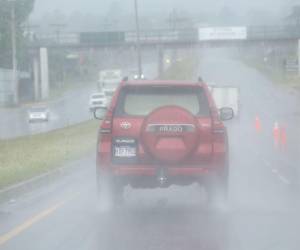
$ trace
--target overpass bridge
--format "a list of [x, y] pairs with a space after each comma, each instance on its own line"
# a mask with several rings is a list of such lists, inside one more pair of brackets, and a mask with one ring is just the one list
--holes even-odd
[[[169, 29], [144, 30], [140, 31], [140, 42], [142, 47], [152, 47], [164, 45], [170, 47], [184, 47], [188, 45], [197, 45], [201, 46], [212, 45], [231, 45], [260, 42], [267, 42], [274, 43], [278, 42], [297, 41], [300, 39], [300, 26], [250, 26], [246, 27], [209, 27], [171, 30]], [[60, 49], [58, 48], [90, 48], [113, 47], [131, 47], [136, 45], [137, 36], [135, 31], [105, 31], [103, 32], [84, 32], [70, 33], [50, 34], [39, 34], [31, 41], [30, 46], [33, 49], [43, 47]]]
[[[300, 37], [300, 26], [250, 26], [248, 27], [205, 27], [173, 30], [167, 29], [145, 30], [140, 30], [140, 43], [142, 48], [153, 48], [157, 50], [158, 66], [158, 72], [162, 72], [164, 55], [164, 49], [172, 49], [194, 47], [220, 47], [225, 46], [238, 47], [249, 46], [256, 51], [258, 48], [266, 46], [276, 51], [283, 44], [292, 44], [292, 47], [297, 48]], [[47, 99], [49, 89], [48, 50], [74, 50], [83, 51], [87, 49], [104, 49], [109, 48], [113, 49], [121, 48], [125, 50], [136, 47], [137, 39], [136, 31], [104, 31], [102, 32], [87, 32], [67, 33], [45, 34], [36, 34], [29, 44], [29, 48], [32, 52], [33, 57], [32, 62], [34, 89], [36, 99], [42, 98]]]

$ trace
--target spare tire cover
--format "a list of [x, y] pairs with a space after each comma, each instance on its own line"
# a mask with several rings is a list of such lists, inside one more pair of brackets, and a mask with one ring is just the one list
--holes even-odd
[[141, 140], [146, 152], [159, 161], [167, 163], [178, 163], [184, 160], [192, 153], [198, 144], [199, 138], [199, 132], [197, 119], [188, 111], [182, 107], [174, 106], [166, 106], [153, 110], [145, 119], [142, 126], [141, 135]]

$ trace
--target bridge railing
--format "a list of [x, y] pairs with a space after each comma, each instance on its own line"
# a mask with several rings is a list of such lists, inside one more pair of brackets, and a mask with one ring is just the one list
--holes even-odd
[[[163, 43], [174, 42], [193, 42], [197, 41], [198, 36], [197, 31], [196, 29], [181, 29], [179, 30], [156, 30], [142, 31], [140, 34], [140, 41], [144, 43], [155, 43], [159, 42]], [[136, 41], [137, 40], [137, 36], [135, 31], [131, 31], [129, 32], [125, 32], [125, 42], [128, 43], [132, 43]]]
[[300, 37], [300, 27], [298, 26], [251, 26], [247, 27], [247, 38], [250, 40], [272, 40], [291, 39], [299, 39]]
[[[59, 36], [51, 34], [45, 34], [36, 36], [36, 39], [31, 43], [37, 46], [42, 45], [46, 46], [51, 45], [90, 45], [114, 45], [131, 44], [135, 44], [137, 39], [137, 35], [135, 31], [117, 31], [115, 32], [91, 32], [69, 33], [64, 33]], [[162, 29], [160, 30], [148, 30], [140, 32], [140, 40], [142, 44], [161, 43], [184, 42], [190, 42], [195, 43], [198, 39], [198, 34], [196, 29], [169, 30]]]
[[80, 43], [79, 36], [80, 33], [64, 33], [60, 35], [48, 34], [40, 34], [34, 37], [34, 38], [32, 41], [33, 44], [41, 44], [45, 45], [58, 44], [78, 44]]
[[[50, 45], [58, 46], [62, 45], [69, 46], [77, 45], [88, 46], [98, 45], [102, 46], [117, 45], [135, 45], [137, 38], [136, 31], [113, 31], [111, 32], [91, 32], [69, 33], [63, 33], [58, 36], [58, 35], [49, 34], [36, 36], [36, 39], [31, 43], [36, 46], [52, 46]], [[198, 28], [192, 28], [190, 29], [186, 29], [168, 30], [164, 29], [148, 30], [142, 30], [140, 33], [140, 40], [142, 44], [179, 43], [195, 43], [199, 42]], [[300, 26], [247, 26], [247, 40], [265, 40], [296, 39], [300, 39]]]

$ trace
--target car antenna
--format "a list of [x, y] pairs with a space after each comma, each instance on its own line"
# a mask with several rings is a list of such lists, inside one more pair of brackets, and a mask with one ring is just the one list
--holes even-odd
[[199, 75], [198, 80], [198, 82], [203, 82], [202, 76], [201, 78]]

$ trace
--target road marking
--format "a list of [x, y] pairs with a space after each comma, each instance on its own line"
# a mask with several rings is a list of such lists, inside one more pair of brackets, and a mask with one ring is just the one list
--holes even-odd
[[282, 175], [281, 174], [278, 170], [278, 169], [273, 168], [271, 171], [273, 172], [271, 173], [273, 173], [284, 183], [288, 185], [292, 184], [291, 183], [287, 178]]
[[32, 217], [26, 221], [22, 224], [13, 229], [0, 237], [0, 246], [5, 244], [6, 243], [10, 240], [17, 236], [24, 231], [28, 229], [36, 223], [52, 214], [57, 210], [63, 206], [63, 205], [69, 201], [73, 200], [76, 196], [80, 195], [80, 192], [75, 192], [72, 196], [65, 200], [56, 204], [49, 208]]
[[279, 179], [283, 182], [288, 185], [292, 184], [291, 183], [287, 178], [279, 174], [278, 175]]
[[[287, 185], [290, 185], [291, 184], [290, 180], [289, 180], [285, 177], [282, 175], [281, 174], [279, 170], [275, 168], [272, 168], [271, 171], [274, 174], [284, 183]], [[264, 164], [270, 167], [272, 167], [272, 165], [269, 161], [263, 158], [263, 160]]]
[[263, 158], [263, 160], [266, 166], [267, 165], [269, 167], [272, 165], [269, 161]]
[[47, 217], [53, 213], [58, 209], [64, 205], [66, 201], [63, 201], [51, 207], [32, 217], [26, 221], [22, 224], [13, 229], [7, 233], [1, 236], [0, 237], [0, 246], [3, 245], [9, 241], [17, 236], [24, 231], [28, 229], [33, 225], [43, 219]]

